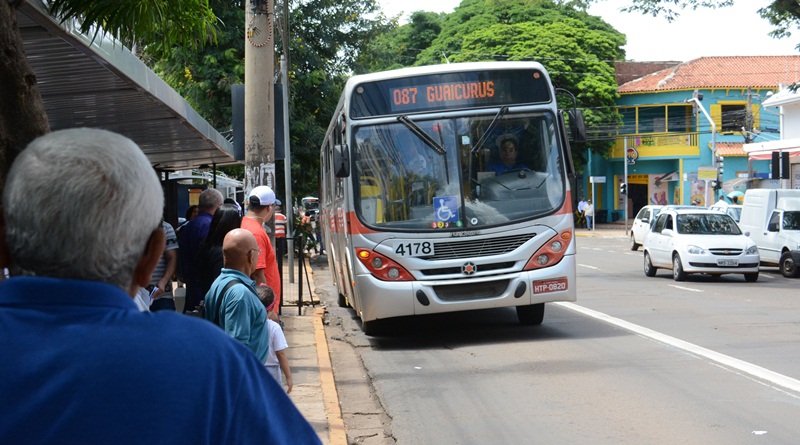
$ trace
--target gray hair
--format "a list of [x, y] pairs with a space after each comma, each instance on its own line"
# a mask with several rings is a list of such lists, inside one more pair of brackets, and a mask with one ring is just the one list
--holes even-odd
[[129, 138], [104, 130], [80, 128], [57, 131], [37, 138], [16, 158], [8, 175], [3, 195], [8, 247], [11, 257], [12, 275], [29, 275], [90, 280], [108, 283], [127, 290], [132, 283], [133, 273], [151, 235], [160, 225], [163, 203], [163, 192], [158, 178], [141, 149]]
[[200, 210], [211, 211], [215, 210], [221, 206], [224, 200], [223, 196], [221, 192], [213, 188], [208, 188], [201, 193], [198, 200], [198, 206]]

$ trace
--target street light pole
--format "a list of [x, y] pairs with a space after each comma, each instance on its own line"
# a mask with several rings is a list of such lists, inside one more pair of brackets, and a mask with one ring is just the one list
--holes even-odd
[[[712, 131], [712, 139], [711, 143], [712, 147], [712, 160], [714, 168], [718, 168], [716, 144], [716, 124], [705, 109], [701, 103], [702, 98], [702, 94], [700, 94], [695, 90], [693, 97], [684, 101], [688, 103], [692, 101], [695, 105], [703, 114], [710, 123]], [[708, 186], [706, 186], [706, 206], [710, 205], [708, 197]], [[722, 179], [719, 176], [717, 179], [718, 185]]]

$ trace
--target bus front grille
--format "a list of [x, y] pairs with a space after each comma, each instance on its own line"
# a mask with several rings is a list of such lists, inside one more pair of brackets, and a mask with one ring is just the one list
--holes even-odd
[[472, 240], [438, 242], [434, 243], [435, 255], [423, 258], [430, 261], [456, 259], [463, 259], [505, 254], [515, 250], [536, 236], [536, 232], [527, 234], [515, 235], [495, 238]]
[[[444, 275], [463, 274], [462, 266], [456, 267], [428, 269], [425, 269], [419, 271], [426, 276], [437, 276]], [[514, 267], [515, 262], [511, 261], [509, 262], [505, 262], [489, 264], [482, 264], [478, 265], [478, 272], [483, 273], [498, 270], [510, 269]]]
[[506, 290], [508, 286], [509, 280], [494, 281], [472, 284], [449, 285], [435, 286], [433, 288], [438, 298], [444, 301], [456, 302], [488, 299], [500, 297]]

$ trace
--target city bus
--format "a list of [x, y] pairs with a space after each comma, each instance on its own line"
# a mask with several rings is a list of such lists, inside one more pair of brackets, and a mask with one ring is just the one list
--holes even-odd
[[347, 81], [323, 143], [320, 156], [320, 214], [325, 248], [341, 306], [351, 306], [360, 317], [362, 329], [370, 336], [379, 333], [389, 318], [514, 306], [520, 323], [528, 325], [542, 324], [545, 302], [576, 301], [576, 271], [572, 200], [569, 177], [575, 177], [565, 121], [570, 121], [570, 131], [584, 132], [581, 111], [573, 109], [567, 117], [557, 108], [554, 87], [543, 65], [533, 62], [487, 62], [418, 67], [354, 76]]

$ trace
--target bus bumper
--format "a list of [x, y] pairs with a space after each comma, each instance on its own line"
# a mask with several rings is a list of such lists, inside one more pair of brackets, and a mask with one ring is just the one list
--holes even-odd
[[369, 274], [357, 275], [359, 292], [360, 314], [363, 321], [368, 321], [405, 316], [506, 307], [512, 307], [559, 301], [577, 301], [576, 282], [576, 262], [575, 255], [565, 255], [560, 263], [548, 268], [530, 271], [521, 271], [496, 275], [467, 277], [460, 279], [389, 282], [379, 280]]

